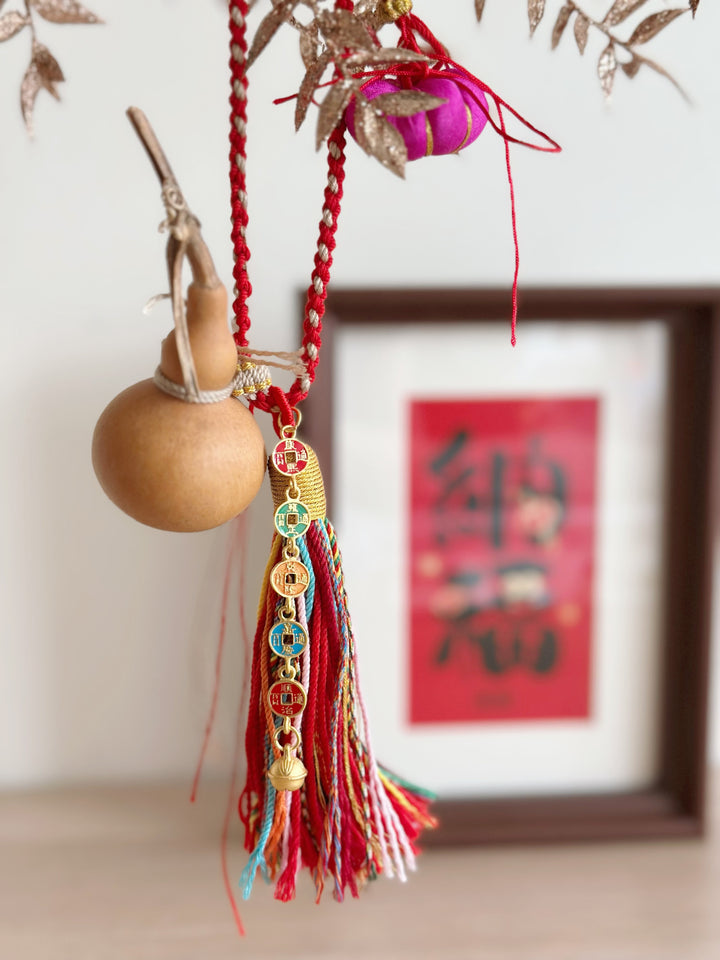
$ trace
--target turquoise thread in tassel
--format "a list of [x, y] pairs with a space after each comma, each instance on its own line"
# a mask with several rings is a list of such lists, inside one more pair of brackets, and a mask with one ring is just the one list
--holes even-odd
[[[265, 849], [272, 827], [274, 816], [276, 791], [268, 779], [266, 786], [265, 808], [263, 814], [263, 822], [260, 835], [256, 846], [241, 876], [240, 883], [243, 899], [247, 900], [251, 895], [257, 871], [260, 870], [265, 880], [269, 881], [267, 865], [264, 854]], [[272, 760], [272, 752], [268, 749], [268, 767]]]

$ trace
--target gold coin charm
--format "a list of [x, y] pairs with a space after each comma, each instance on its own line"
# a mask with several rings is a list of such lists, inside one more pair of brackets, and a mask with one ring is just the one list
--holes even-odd
[[287, 559], [281, 561], [273, 567], [270, 576], [270, 580], [272, 587], [276, 593], [285, 598], [296, 598], [305, 592], [310, 582], [310, 575], [308, 569], [302, 562], [292, 559]]

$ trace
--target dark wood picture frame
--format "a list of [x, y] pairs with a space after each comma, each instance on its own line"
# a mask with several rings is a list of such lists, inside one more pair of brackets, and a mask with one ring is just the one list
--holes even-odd
[[[716, 533], [718, 461], [718, 384], [720, 375], [720, 289], [525, 289], [520, 296], [520, 327], [538, 322], [658, 320], [667, 324], [670, 345], [666, 470], [667, 493], [664, 556], [666, 595], [664, 600], [659, 774], [652, 788], [635, 792], [496, 799], [440, 800], [435, 807], [442, 826], [425, 836], [427, 844], [447, 844], [581, 841], [700, 836], [705, 828], [706, 756], [710, 635], [712, 541]], [[332, 503], [333, 334], [340, 326], [397, 324], [418, 325], [436, 321], [478, 323], [508, 320], [509, 296], [504, 289], [339, 289], [332, 292], [323, 325], [323, 359], [314, 388], [305, 404], [304, 434], [319, 453]]]

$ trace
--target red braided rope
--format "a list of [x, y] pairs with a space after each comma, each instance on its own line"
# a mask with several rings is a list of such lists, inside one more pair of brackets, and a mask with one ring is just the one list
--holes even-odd
[[[342, 122], [328, 139], [328, 176], [313, 272], [305, 306], [301, 358], [307, 371], [285, 392], [277, 387], [271, 387], [266, 394], [259, 393], [252, 406], [275, 414], [275, 429], [294, 422], [292, 408], [305, 398], [315, 377], [321, 345], [322, 320], [324, 312], [343, 190], [345, 153], [345, 128]], [[250, 256], [246, 233], [248, 224], [246, 181], [247, 107], [247, 28], [246, 21], [249, 5], [247, 0], [230, 0], [230, 53], [231, 88], [230, 163], [232, 233], [235, 289], [233, 311], [237, 325], [235, 340], [239, 347], [247, 346], [250, 323], [248, 300], [252, 292], [247, 266]], [[354, 10], [353, 0], [336, 0], [336, 9]]]
[[229, 6], [231, 92], [229, 100], [231, 109], [230, 144], [230, 164], [232, 239], [234, 254], [233, 276], [235, 283], [233, 310], [238, 328], [235, 338], [238, 346], [246, 346], [250, 321], [247, 303], [252, 291], [247, 266], [250, 256], [246, 235], [248, 220], [246, 186], [247, 98], [248, 79], [245, 67], [248, 49], [246, 19], [249, 6], [247, 0], [233, 0]]
[[322, 322], [336, 241], [336, 235], [343, 193], [345, 154], [345, 125], [342, 121], [328, 139], [328, 177], [324, 195], [323, 211], [319, 226], [319, 235], [311, 282], [308, 288], [304, 313], [301, 359], [307, 372], [302, 376], [298, 377], [286, 393], [276, 386], [271, 386], [265, 395], [259, 394], [253, 406], [274, 414], [275, 428], [279, 434], [282, 425], [295, 423], [295, 416], [291, 409], [306, 398], [316, 373], [321, 347]]
[[328, 180], [324, 195], [323, 215], [319, 225], [319, 239], [314, 261], [314, 268], [307, 294], [304, 317], [302, 349], [302, 358], [307, 370], [307, 378], [298, 378], [287, 395], [292, 406], [304, 399], [315, 376], [321, 345], [322, 322], [336, 241], [336, 234], [343, 193], [345, 154], [345, 125], [343, 121], [332, 133], [328, 142]]

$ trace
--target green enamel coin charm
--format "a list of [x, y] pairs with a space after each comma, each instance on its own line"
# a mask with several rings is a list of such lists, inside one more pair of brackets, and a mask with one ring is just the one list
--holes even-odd
[[296, 538], [304, 535], [310, 526], [311, 521], [308, 509], [301, 501], [290, 500], [280, 505], [276, 511], [274, 520], [277, 533], [286, 538]]

